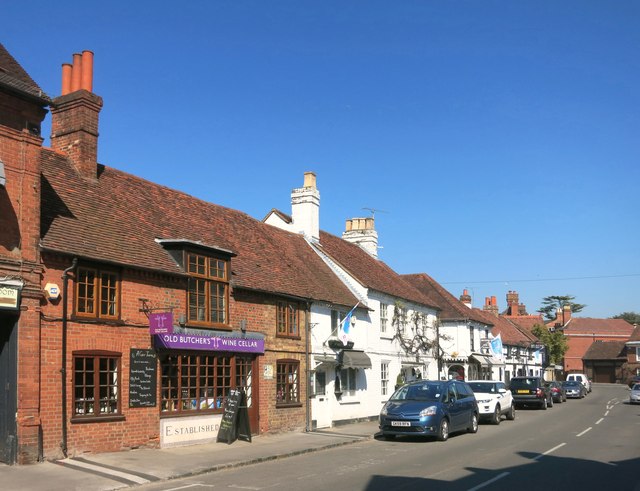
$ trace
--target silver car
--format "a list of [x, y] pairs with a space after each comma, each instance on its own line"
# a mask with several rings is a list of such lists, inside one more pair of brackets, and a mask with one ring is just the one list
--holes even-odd
[[637, 383], [632, 387], [630, 392], [629, 403], [632, 404], [640, 403], [640, 383]]

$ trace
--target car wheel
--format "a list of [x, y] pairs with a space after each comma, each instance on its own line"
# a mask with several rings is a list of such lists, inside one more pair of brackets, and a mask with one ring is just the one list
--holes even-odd
[[553, 407], [554, 403], [554, 401], [552, 397], [551, 397], [548, 402], [548, 407], [551, 408]]
[[499, 425], [501, 421], [501, 413], [500, 406], [497, 404], [494, 411], [491, 421], [493, 425]]
[[547, 400], [545, 399], [543, 399], [541, 404], [540, 409], [545, 410], [547, 410]]
[[508, 413], [507, 414], [507, 419], [512, 421], [515, 420], [516, 414], [515, 405], [512, 404], [512, 405]]
[[449, 423], [447, 419], [443, 418], [440, 423], [438, 431], [437, 438], [440, 441], [445, 441], [448, 439], [449, 435]]
[[470, 425], [468, 429], [469, 433], [477, 433], [478, 429], [478, 415], [475, 413], [473, 413], [471, 418]]

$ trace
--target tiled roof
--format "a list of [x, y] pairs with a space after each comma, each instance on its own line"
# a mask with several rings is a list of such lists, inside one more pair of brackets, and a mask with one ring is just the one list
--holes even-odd
[[626, 357], [625, 341], [604, 341], [602, 342], [593, 342], [582, 357], [583, 360], [608, 360], [619, 359], [624, 360]]
[[630, 336], [634, 330], [634, 326], [623, 319], [614, 319], [608, 318], [604, 319], [590, 318], [572, 317], [564, 327], [565, 334], [585, 334], [608, 335], [619, 335]]
[[478, 309], [474, 309], [480, 315], [492, 321], [494, 325], [491, 331], [494, 336], [500, 335], [502, 340], [503, 344], [525, 346], [537, 341], [538, 340], [532, 333], [527, 330], [520, 328], [516, 323], [512, 322], [513, 318], [506, 318], [502, 316], [497, 316], [489, 312]]
[[545, 326], [545, 322], [541, 315], [529, 315], [525, 316], [503, 316], [507, 319], [515, 324], [522, 329], [526, 330], [527, 332], [531, 332], [534, 327], [538, 325], [541, 326]]
[[639, 325], [635, 327], [628, 341], [632, 341], [635, 342], [640, 341], [640, 325]]
[[0, 42], [0, 84], [22, 93], [39, 99], [43, 102], [50, 102], [49, 98]]
[[482, 316], [478, 314], [477, 309], [471, 309], [464, 304], [438, 283], [431, 277], [425, 273], [420, 273], [416, 274], [412, 274], [400, 275], [406, 280], [428, 297], [441, 309], [440, 315], [440, 319], [444, 321], [449, 320], [472, 320], [489, 325], [493, 325], [493, 319]]
[[353, 306], [357, 299], [308, 245], [303, 237], [265, 224], [242, 212], [216, 205], [109, 167], [99, 166], [98, 180], [93, 182], [82, 179], [63, 155], [44, 148], [42, 154], [43, 190], [41, 245], [43, 249], [133, 267], [175, 274], [182, 273], [170, 256], [154, 239], [177, 239], [197, 242], [231, 251], [238, 255], [231, 260], [232, 270], [231, 284], [236, 287], [323, 301], [344, 306]]
[[438, 308], [429, 297], [420, 292], [382, 261], [373, 257], [356, 244], [351, 243], [326, 232], [320, 231], [320, 249], [335, 261], [366, 287], [379, 292], [431, 307]]

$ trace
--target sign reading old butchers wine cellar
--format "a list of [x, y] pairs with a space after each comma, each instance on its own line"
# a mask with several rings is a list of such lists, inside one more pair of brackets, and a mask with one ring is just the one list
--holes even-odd
[[130, 352], [129, 398], [129, 407], [156, 407], [157, 377], [157, 357], [154, 350], [132, 348]]

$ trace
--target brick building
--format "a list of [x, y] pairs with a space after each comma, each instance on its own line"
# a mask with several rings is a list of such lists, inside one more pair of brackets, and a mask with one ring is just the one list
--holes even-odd
[[[98, 122], [103, 100], [92, 92], [93, 53], [74, 54], [73, 63], [63, 65], [62, 94], [51, 101], [0, 44], [0, 296], [0, 383], [9, 388], [0, 398], [0, 462], [26, 463], [84, 453], [187, 444], [215, 439], [226, 396], [236, 388], [246, 394], [251, 433], [300, 429], [309, 425], [307, 401], [308, 357], [307, 333], [311, 309], [350, 308], [357, 300], [299, 235], [268, 226], [243, 213], [209, 203], [98, 163]], [[52, 118], [51, 148], [44, 148], [38, 130], [50, 106]]]

